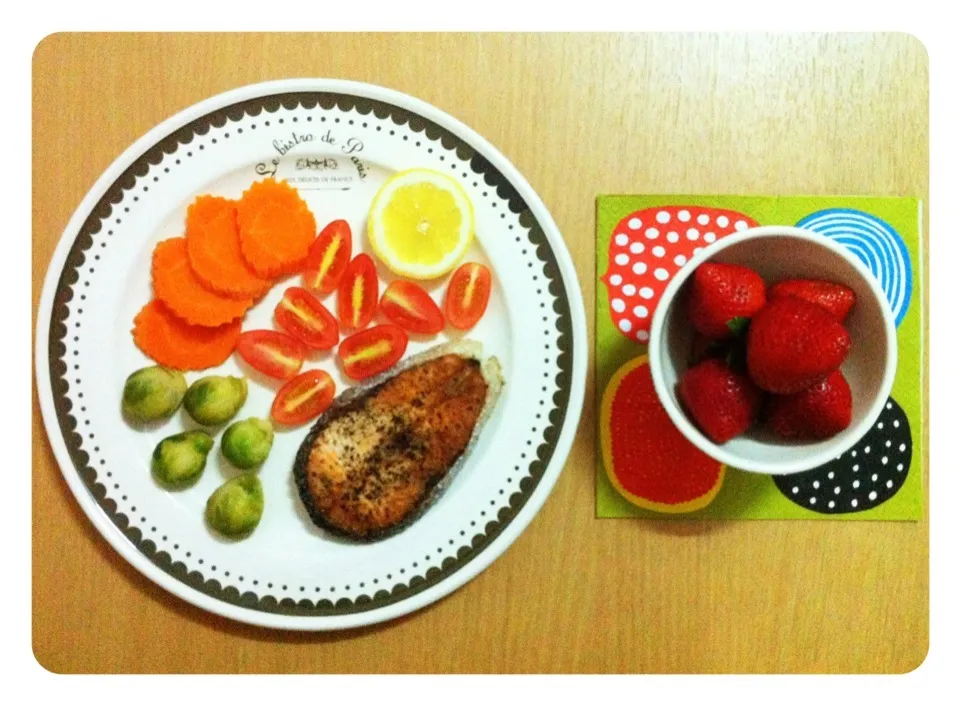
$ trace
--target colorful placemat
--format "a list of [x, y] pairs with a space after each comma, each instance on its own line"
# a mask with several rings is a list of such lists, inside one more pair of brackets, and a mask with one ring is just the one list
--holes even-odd
[[[597, 517], [605, 518], [636, 517], [662, 518], [892, 520], [919, 520], [922, 515], [923, 303], [922, 202], [917, 198], [875, 197], [609, 195], [597, 197], [596, 380], [598, 419]], [[612, 406], [613, 389], [628, 383], [635, 401], [652, 393], [643, 366], [653, 313], [660, 296], [672, 277], [700, 247], [757, 225], [796, 225], [819, 233], [851, 249], [879, 279], [897, 323], [898, 369], [890, 398], [877, 424], [849, 451], [825, 465], [802, 474], [766, 476], [727, 467], [719, 476], [720, 487], [707, 505], [688, 512], [664, 514], [655, 502], [649, 510], [628, 502], [612, 484], [606, 471], [604, 441], [617, 433], [616, 413], [631, 413], [625, 403], [621, 411]], [[697, 478], [690, 469], [706, 465], [686, 459], [682, 464], [652, 466], [644, 459], [653, 487], [658, 473], [689, 473], [691, 484], [711, 488], [718, 475]], [[658, 445], [644, 446], [642, 438], [627, 452], [643, 458]]]

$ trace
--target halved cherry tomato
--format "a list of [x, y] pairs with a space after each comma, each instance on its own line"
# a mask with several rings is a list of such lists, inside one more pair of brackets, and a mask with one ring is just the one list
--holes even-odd
[[412, 282], [401, 280], [394, 280], [386, 289], [380, 300], [380, 310], [392, 322], [411, 332], [425, 334], [435, 334], [444, 330], [445, 324], [443, 312], [426, 291]]
[[327, 350], [333, 348], [339, 340], [339, 328], [335, 318], [310, 292], [300, 287], [290, 287], [285, 292], [283, 297], [274, 310], [277, 324], [288, 333], [309, 347], [319, 350]]
[[243, 333], [239, 336], [236, 347], [238, 354], [251, 366], [265, 375], [281, 379], [291, 378], [298, 373], [308, 352], [304, 345], [296, 339], [286, 334], [270, 330], [252, 330]]
[[335, 220], [324, 227], [311, 247], [305, 262], [303, 277], [305, 286], [322, 294], [329, 294], [337, 289], [349, 264], [352, 250], [352, 236], [349, 224], [344, 220]]
[[455, 271], [449, 284], [444, 303], [444, 312], [450, 324], [461, 331], [471, 329], [482, 317], [488, 305], [491, 289], [491, 274], [488, 268], [478, 263], [465, 263]]
[[343, 367], [344, 373], [351, 379], [362, 380], [387, 370], [399, 361], [405, 352], [409, 338], [403, 328], [390, 324], [382, 324], [354, 334], [343, 340], [338, 351]]
[[375, 264], [369, 255], [359, 254], [349, 264], [338, 289], [338, 317], [343, 328], [362, 329], [372, 320], [376, 310], [379, 285]]
[[335, 394], [335, 383], [329, 374], [321, 370], [309, 370], [298, 375], [287, 382], [280, 388], [271, 407], [271, 416], [277, 423], [285, 425], [299, 425], [321, 414], [330, 406]]

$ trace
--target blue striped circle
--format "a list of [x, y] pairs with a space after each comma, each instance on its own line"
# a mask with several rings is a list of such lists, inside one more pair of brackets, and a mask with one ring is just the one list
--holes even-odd
[[852, 209], [835, 208], [818, 211], [803, 218], [796, 226], [817, 232], [848, 248], [866, 265], [878, 280], [894, 315], [896, 324], [899, 325], [909, 306], [912, 290], [912, 272], [908, 250], [900, 235], [886, 222], [868, 213]]

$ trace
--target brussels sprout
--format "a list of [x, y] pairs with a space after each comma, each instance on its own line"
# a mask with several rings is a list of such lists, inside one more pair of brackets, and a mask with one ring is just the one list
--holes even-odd
[[243, 405], [247, 397], [247, 383], [245, 379], [231, 376], [208, 376], [195, 381], [186, 392], [183, 403], [188, 413], [196, 422], [208, 426], [221, 424], [232, 418]]
[[261, 465], [267, 458], [271, 449], [274, 436], [273, 428], [270, 422], [259, 418], [252, 417], [245, 420], [236, 422], [226, 429], [221, 440], [221, 448], [224, 456], [231, 464], [241, 469], [251, 469]]
[[130, 420], [139, 423], [153, 422], [167, 418], [175, 412], [183, 400], [187, 387], [185, 378], [179, 371], [159, 366], [149, 366], [136, 371], [127, 378], [124, 385], [122, 399], [122, 412]]
[[261, 482], [257, 474], [245, 472], [221, 485], [209, 498], [206, 505], [205, 517], [211, 527], [225, 536], [237, 538], [250, 534], [259, 524], [264, 508], [264, 499]]
[[165, 485], [173, 487], [185, 487], [197, 479], [202, 473], [205, 467], [208, 454], [214, 444], [212, 437], [204, 431], [195, 430], [179, 433], [162, 440], [156, 447], [153, 453], [151, 468], [156, 479]]

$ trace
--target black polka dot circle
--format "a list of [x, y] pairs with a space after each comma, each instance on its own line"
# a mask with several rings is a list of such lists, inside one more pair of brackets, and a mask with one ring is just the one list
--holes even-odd
[[910, 468], [912, 453], [912, 441], [908, 420], [900, 406], [890, 397], [884, 407], [880, 417], [871, 430], [852, 448], [840, 457], [809, 471], [773, 477], [775, 484], [782, 494], [796, 504], [813, 511], [826, 514], [841, 514], [859, 512], [878, 506], [896, 494], [903, 484]]

